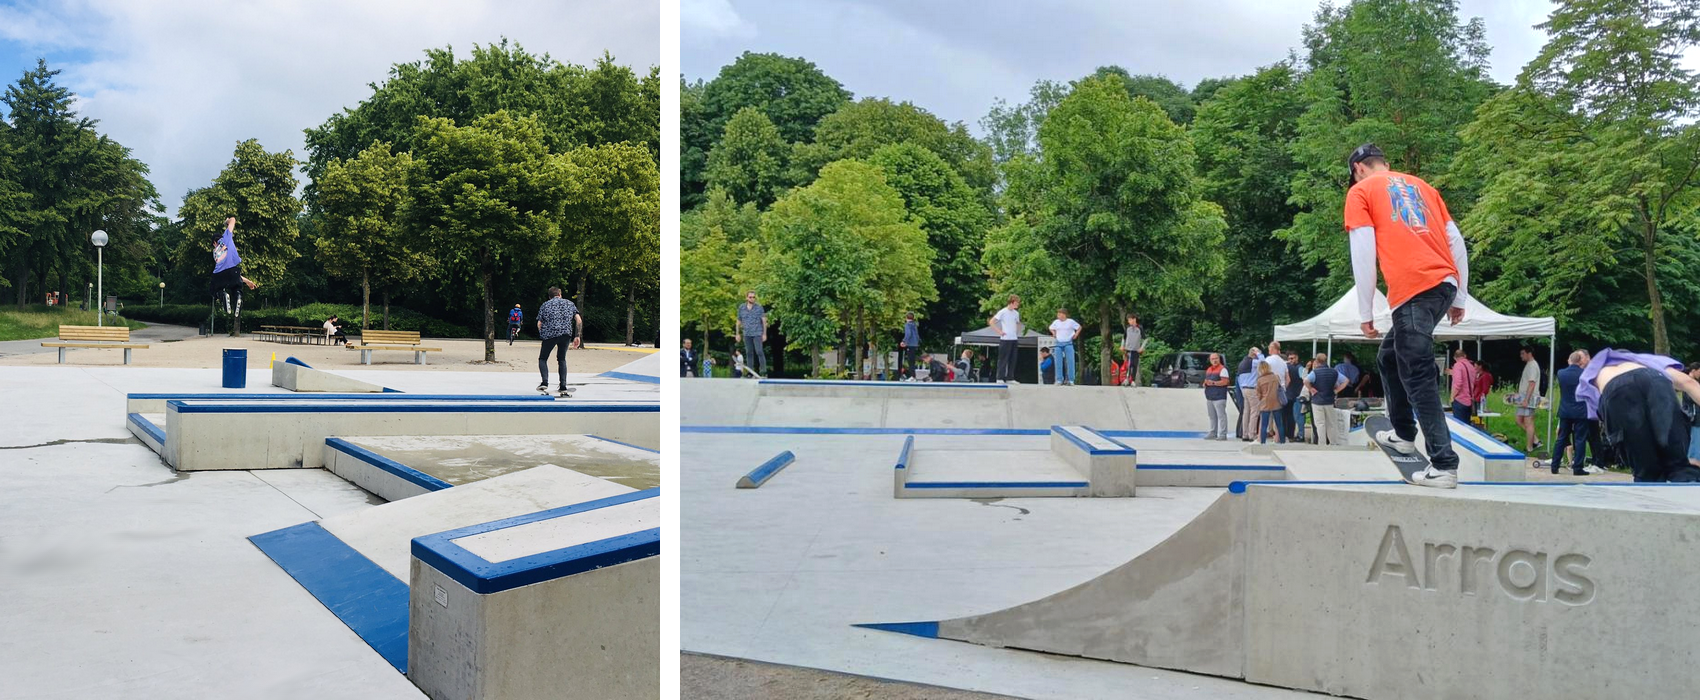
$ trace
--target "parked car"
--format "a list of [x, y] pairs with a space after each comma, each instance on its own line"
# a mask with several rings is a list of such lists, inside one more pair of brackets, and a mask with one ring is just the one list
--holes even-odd
[[1209, 361], [1210, 352], [1196, 351], [1185, 351], [1166, 354], [1159, 359], [1156, 365], [1154, 375], [1150, 380], [1154, 386], [1174, 386], [1171, 376], [1178, 370], [1179, 374], [1175, 378], [1184, 378], [1184, 385], [1174, 388], [1197, 387], [1201, 386]]

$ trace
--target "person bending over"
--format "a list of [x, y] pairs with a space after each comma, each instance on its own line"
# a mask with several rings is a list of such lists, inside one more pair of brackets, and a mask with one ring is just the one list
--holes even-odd
[[1700, 382], [1685, 372], [1683, 364], [1667, 356], [1637, 353], [1606, 348], [1594, 355], [1581, 373], [1576, 395], [1586, 408], [1588, 417], [1598, 419], [1605, 443], [1631, 470], [1636, 482], [1700, 482], [1700, 467], [1689, 462], [1690, 426], [1675, 395], [1677, 391], [1700, 403]]

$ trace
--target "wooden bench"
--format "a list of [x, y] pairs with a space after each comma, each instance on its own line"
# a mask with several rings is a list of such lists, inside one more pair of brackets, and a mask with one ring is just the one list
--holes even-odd
[[146, 349], [150, 345], [130, 343], [130, 329], [123, 326], [98, 327], [60, 325], [58, 332], [58, 341], [44, 341], [41, 346], [58, 348], [58, 363], [63, 364], [66, 360], [66, 350], [73, 348], [119, 349], [124, 350], [124, 364], [131, 364], [131, 350], [137, 348]]
[[393, 350], [414, 352], [415, 364], [426, 365], [426, 352], [442, 352], [441, 348], [422, 347], [420, 333], [413, 331], [398, 331], [366, 330], [361, 333], [359, 345], [349, 342], [347, 348], [361, 351], [361, 364], [370, 365], [372, 350]]

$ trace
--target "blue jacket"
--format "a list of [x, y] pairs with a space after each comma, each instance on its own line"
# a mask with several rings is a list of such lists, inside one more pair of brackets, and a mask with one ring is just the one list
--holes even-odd
[[1561, 395], [1559, 405], [1558, 417], [1562, 419], [1575, 420], [1584, 420], [1588, 417], [1586, 407], [1576, 394], [1583, 371], [1581, 367], [1570, 365], [1556, 372], [1556, 376], [1560, 389]]
[[920, 344], [920, 340], [918, 332], [918, 322], [911, 320], [905, 323], [904, 330], [903, 341], [907, 348], [917, 348]]

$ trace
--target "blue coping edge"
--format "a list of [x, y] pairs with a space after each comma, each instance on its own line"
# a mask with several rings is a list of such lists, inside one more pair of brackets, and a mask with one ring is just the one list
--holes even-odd
[[1065, 429], [1063, 425], [1053, 425], [1050, 429], [1051, 433], [1061, 435], [1091, 456], [1110, 455], [1132, 455], [1136, 454], [1135, 450], [1112, 439], [1086, 426], [1071, 426], [1081, 428], [1117, 446], [1117, 448], [1107, 449], [1099, 449]]
[[661, 379], [657, 376], [644, 375], [612, 371], [607, 371], [596, 376], [653, 384], [659, 384]]
[[490, 562], [453, 543], [456, 539], [636, 501], [658, 497], [659, 488], [652, 488], [568, 506], [555, 508], [415, 538], [411, 542], [411, 556], [443, 573], [475, 593], [485, 595], [655, 556], [660, 552], [660, 528], [654, 528], [496, 563]]
[[927, 638], [938, 638], [939, 621], [920, 621], [918, 622], [852, 624], [853, 627], [900, 633]]
[[653, 449], [611, 439], [592, 434], [587, 434], [586, 437], [644, 451], [659, 454], [658, 450]]
[[151, 437], [159, 442], [163, 445], [165, 441], [165, 433], [155, 424], [138, 413], [129, 413], [128, 418], [129, 422], [139, 427]]
[[[1525, 454], [1472, 425], [1458, 421], [1449, 414], [1446, 418], [1449, 428], [1454, 425], [1461, 426], [1474, 435], [1491, 443], [1502, 445], [1511, 450], [1511, 453], [1491, 453], [1470, 441], [1453, 438], [1452, 443], [1461, 445], [1469, 451], [1490, 460], [1514, 460], [1521, 461], [1527, 458]], [[1361, 425], [1349, 429], [1349, 432], [1361, 432], [1365, 428]]]
[[759, 487], [795, 460], [795, 454], [788, 450], [776, 455], [749, 472], [744, 478], [755, 487]]
[[974, 389], [1007, 390], [1007, 385], [987, 383], [927, 382], [879, 382], [857, 381], [761, 379], [757, 383], [796, 386], [886, 387], [925, 388], [967, 388]]
[[1206, 471], [1257, 471], [1284, 472], [1286, 468], [1281, 466], [1257, 465], [1200, 464], [1140, 464], [1136, 467], [1140, 470]]
[[395, 389], [388, 387], [383, 387], [382, 393], [406, 393], [401, 390]]
[[247, 538], [401, 673], [406, 673], [409, 624], [409, 591], [407, 585], [314, 522], [308, 522]]
[[914, 442], [914, 435], [909, 435], [905, 440], [900, 450], [899, 456], [895, 466], [897, 470], [905, 470], [911, 462], [911, 454]]
[[476, 403], [460, 405], [448, 404], [405, 406], [331, 404], [279, 405], [226, 404], [220, 405], [187, 405], [181, 400], [170, 400], [167, 405], [181, 414], [186, 413], [659, 413], [659, 404], [579, 404], [552, 402], [548, 404], [497, 406]]
[[[1665, 487], [1700, 487], [1700, 482], [1555, 482], [1509, 482], [1461, 481], [1458, 485], [1498, 487], [1555, 487], [1564, 488], [1587, 487], [1627, 487], [1642, 486]], [[1301, 481], [1278, 480], [1258, 481], [1234, 481], [1229, 486], [1229, 493], [1244, 494], [1248, 486], [1317, 485], [1404, 485], [1407, 483], [1399, 480], [1366, 480], [1362, 481], [1346, 480], [1335, 481], [1331, 480]]]
[[905, 488], [940, 489], [991, 488], [1083, 488], [1089, 486], [1089, 482], [1046, 481], [1024, 482], [917, 482], [912, 481], [904, 483]]
[[[712, 434], [786, 434], [809, 435], [970, 435], [1009, 436], [1048, 436], [1051, 431], [1047, 429], [999, 428], [915, 428], [881, 427], [848, 428], [834, 427], [704, 425], [687, 425], [679, 427], [680, 433]], [[1107, 438], [1148, 438], [1157, 439], [1180, 438], [1203, 438], [1205, 432], [1177, 431], [1105, 430], [1096, 432]]]
[[292, 364], [311, 369], [311, 366], [293, 356], [289, 356], [283, 361], [287, 364]]
[[416, 485], [431, 491], [436, 491], [452, 487], [453, 485], [351, 443], [341, 438], [332, 437], [325, 440], [326, 445]]
[[504, 402], [521, 401], [556, 401], [553, 396], [535, 394], [515, 395], [481, 395], [425, 394], [398, 396], [387, 396], [383, 394], [402, 394], [406, 392], [386, 388], [383, 393], [237, 393], [126, 393], [126, 400], [237, 400], [241, 401], [256, 400], [358, 400], [362, 401], [385, 400], [483, 402], [500, 401]]

